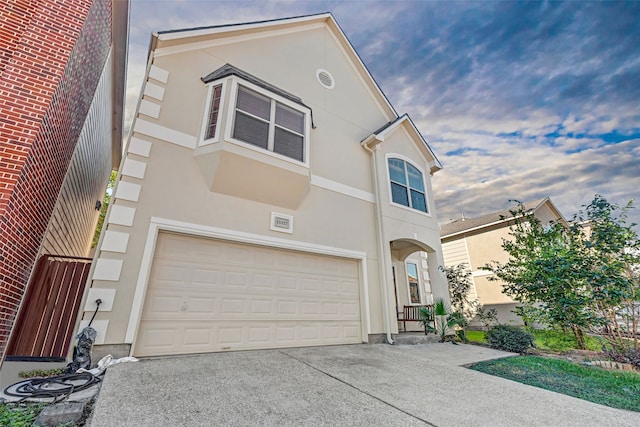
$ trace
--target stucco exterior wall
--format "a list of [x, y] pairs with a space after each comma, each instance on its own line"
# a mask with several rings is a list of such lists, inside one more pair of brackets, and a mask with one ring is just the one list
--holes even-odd
[[[125, 157], [121, 166], [113, 198], [96, 256], [90, 289], [86, 295], [85, 320], [91, 316], [96, 295], [108, 295], [108, 307], [98, 312], [94, 326], [99, 332], [97, 344], [132, 343], [136, 319], [130, 317], [142, 304], [141, 292], [147, 280], [140, 267], [149, 263], [144, 254], [153, 244], [150, 224], [159, 218], [202, 230], [219, 229], [232, 234], [246, 233], [271, 239], [365, 254], [366, 266], [360, 277], [364, 302], [370, 317], [361, 320], [371, 334], [385, 333], [385, 322], [395, 331], [395, 302], [391, 264], [390, 242], [397, 239], [413, 239], [422, 243], [415, 249], [429, 251], [428, 262], [431, 289], [448, 294], [443, 276], [436, 267], [443, 264], [425, 148], [402, 127], [394, 132], [374, 158], [379, 175], [374, 178], [372, 156], [360, 145], [362, 140], [394, 118], [387, 107], [382, 107], [332, 31], [323, 24], [285, 32], [265, 32], [227, 39], [198, 39], [195, 47], [160, 41], [154, 52]], [[313, 127], [309, 134], [308, 163], [295, 162], [226, 140], [229, 111], [222, 112], [218, 140], [214, 142], [202, 140], [203, 121], [208, 104], [208, 87], [200, 79], [227, 63], [300, 98], [312, 113]], [[389, 205], [389, 187], [385, 156], [386, 152], [414, 158], [424, 174], [429, 210], [428, 215]], [[307, 187], [292, 200], [271, 199], [262, 192], [234, 188], [234, 179], [246, 182], [247, 178], [276, 186], [284, 193], [291, 192], [293, 183], [281, 178], [286, 171], [297, 180], [303, 175]], [[292, 216], [293, 233], [284, 233], [271, 230], [270, 219], [273, 212]], [[336, 82], [333, 89], [324, 88], [315, 77], [319, 69], [327, 70]], [[229, 110], [233, 77], [224, 80], [221, 110]], [[380, 189], [381, 210], [376, 204], [376, 178]], [[384, 224], [381, 237], [378, 225], [379, 214]], [[216, 185], [219, 180], [227, 180], [223, 189]], [[229, 162], [237, 162], [237, 167], [224, 168]]]

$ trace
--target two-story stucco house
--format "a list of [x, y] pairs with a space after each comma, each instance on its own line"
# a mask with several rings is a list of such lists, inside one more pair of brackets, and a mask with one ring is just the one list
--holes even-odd
[[398, 330], [395, 313], [399, 305], [428, 303], [435, 297], [448, 299], [446, 279], [437, 269], [443, 262], [430, 176], [442, 167], [408, 116], [399, 116], [386, 98], [330, 13], [270, 21], [153, 33], [146, 77], [107, 219], [90, 276], [91, 285], [84, 297], [84, 314], [79, 326], [86, 325], [101, 300], [93, 326], [99, 331], [96, 343], [114, 354], [145, 356], [250, 349], [391, 341]]
[[[504, 239], [511, 239], [510, 228], [515, 222], [515, 218], [511, 212], [514, 209], [506, 209], [478, 217], [461, 219], [442, 225], [441, 231], [443, 255], [446, 267], [465, 263], [472, 275], [471, 299], [477, 298], [479, 303], [487, 309], [496, 309], [499, 323], [512, 324], [522, 324], [522, 319], [512, 311], [519, 305], [509, 296], [503, 292], [503, 283], [498, 280], [491, 280], [494, 274], [480, 268], [494, 261], [504, 263], [508, 261], [510, 255], [501, 247]], [[529, 212], [544, 225], [554, 222], [560, 221], [566, 224], [566, 219], [548, 197], [543, 199], [529, 202], [523, 204], [525, 211]]]

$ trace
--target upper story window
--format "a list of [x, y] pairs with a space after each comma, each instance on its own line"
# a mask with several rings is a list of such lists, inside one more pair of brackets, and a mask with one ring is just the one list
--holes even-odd
[[305, 114], [274, 99], [240, 85], [238, 85], [233, 127], [232, 138], [299, 161], [304, 163], [305, 155]]
[[206, 129], [204, 139], [217, 139], [218, 119], [220, 110], [220, 106], [222, 90], [222, 84], [218, 84], [220, 85], [213, 86], [211, 90], [211, 102], [210, 102]]
[[395, 158], [389, 158], [388, 163], [392, 202], [404, 206], [423, 212], [428, 213], [426, 199], [424, 180], [422, 172], [409, 163], [401, 159]]
[[235, 67], [230, 64], [226, 64], [201, 79], [208, 87], [208, 92], [202, 125], [200, 147], [221, 141], [241, 145], [248, 149], [262, 151], [282, 160], [299, 163], [308, 168], [309, 164], [309, 144], [311, 124], [311, 109], [304, 104], [302, 99], [261, 79]]

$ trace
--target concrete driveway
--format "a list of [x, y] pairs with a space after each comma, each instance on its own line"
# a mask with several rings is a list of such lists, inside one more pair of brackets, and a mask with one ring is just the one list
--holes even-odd
[[445, 343], [408, 346], [373, 345], [357, 345], [209, 354], [205, 355], [151, 359], [117, 365], [108, 369], [91, 422], [91, 427], [135, 426], [378, 426], [640, 426], [640, 413], [614, 409], [469, 370], [462, 365], [510, 354], [476, 346]]

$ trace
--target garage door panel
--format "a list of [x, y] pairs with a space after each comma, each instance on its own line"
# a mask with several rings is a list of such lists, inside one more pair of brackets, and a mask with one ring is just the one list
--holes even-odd
[[360, 339], [359, 322], [353, 322], [349, 324], [334, 322], [313, 322], [285, 321], [269, 324], [251, 322], [241, 325], [230, 321], [226, 321], [209, 327], [204, 327], [200, 324], [191, 322], [177, 322], [170, 328], [151, 322], [141, 324], [136, 352], [136, 356], [147, 356], [173, 354], [198, 353], [234, 350], [244, 350], [260, 348], [280, 348], [296, 346], [316, 345], [348, 344]]
[[230, 316], [239, 319], [287, 320], [295, 317], [306, 320], [359, 320], [360, 316], [359, 304], [343, 301], [338, 299], [330, 300], [298, 297], [294, 299], [290, 296], [286, 297], [272, 296], [268, 298], [253, 295], [235, 296], [220, 295], [215, 297], [206, 297], [186, 294], [174, 296], [168, 293], [164, 295], [155, 294], [148, 297], [145, 306], [144, 318], [149, 320], [172, 319], [179, 318], [183, 319], [220, 320]]
[[134, 352], [141, 356], [313, 345], [361, 343], [358, 261], [353, 260], [160, 232], [154, 258]]

